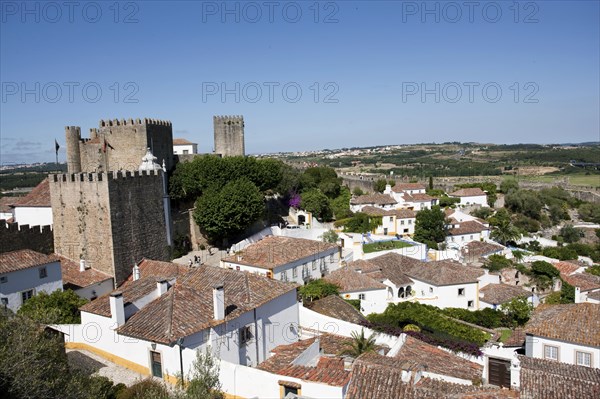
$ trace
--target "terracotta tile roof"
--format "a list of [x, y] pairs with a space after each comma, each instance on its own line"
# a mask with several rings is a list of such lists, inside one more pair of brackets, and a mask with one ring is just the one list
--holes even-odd
[[505, 348], [506, 347], [521, 347], [525, 345], [526, 336], [524, 328], [520, 327], [514, 329], [511, 335], [508, 339], [503, 342]]
[[51, 255], [47, 255], [28, 249], [20, 250], [3, 253], [0, 254], [0, 273], [2, 274], [22, 270], [47, 264], [59, 261], [58, 257]]
[[536, 308], [531, 318], [525, 326], [526, 333], [538, 336], [591, 346], [600, 346], [600, 317], [600, 304], [584, 303], [577, 304], [541, 305]]
[[477, 282], [479, 277], [483, 275], [484, 271], [478, 268], [472, 268], [453, 262], [448, 261], [422, 262], [415, 259], [394, 253], [389, 253], [375, 258], [369, 259], [369, 262], [387, 269], [402, 273], [411, 278], [429, 283], [438, 286], [472, 283]]
[[486, 193], [480, 188], [476, 187], [478, 188], [463, 188], [449, 194], [451, 196], [459, 197], [476, 196], [486, 196]]
[[552, 265], [557, 269], [558, 269], [560, 273], [566, 275], [570, 275], [576, 272], [581, 266], [568, 262], [562, 261], [554, 264]]
[[337, 285], [340, 289], [340, 293], [373, 290], [383, 290], [387, 288], [385, 285], [366, 275], [346, 267], [342, 267], [332, 272], [323, 278], [324, 280], [330, 283]]
[[421, 365], [425, 366], [427, 371], [433, 373], [471, 381], [471, 380], [482, 377], [483, 370], [483, 366], [460, 357], [421, 341], [411, 336], [406, 336], [406, 340], [395, 358], [402, 361], [413, 361]]
[[425, 185], [424, 185], [420, 183], [397, 183], [392, 187], [392, 191], [399, 193], [403, 192], [407, 190], [424, 190], [426, 189]]
[[51, 207], [50, 191], [48, 177], [40, 183], [28, 194], [17, 201], [13, 206], [24, 207]]
[[173, 138], [173, 145], [188, 145], [195, 144], [197, 143], [193, 143], [188, 140], [184, 138]]
[[[189, 267], [171, 262], [160, 261], [143, 258], [138, 264], [138, 266], [140, 273], [140, 277], [165, 277], [163, 276], [174, 277], [187, 273], [190, 269]], [[126, 281], [133, 281], [133, 276], [131, 273]]]
[[480, 295], [480, 300], [490, 304], [499, 305], [510, 301], [514, 298], [521, 297], [529, 297], [532, 293], [526, 290], [521, 287], [507, 284], [489, 284], [479, 290], [480, 294], [484, 294], [482, 298]]
[[340, 337], [330, 334], [323, 334], [318, 337], [321, 351], [321, 355], [315, 367], [291, 364], [293, 361], [311, 345], [314, 343], [317, 337], [301, 341], [288, 345], [282, 345], [277, 347], [272, 350], [273, 355], [260, 364], [258, 368], [275, 374], [302, 379], [308, 381], [324, 383], [334, 386], [343, 386], [348, 383], [350, 376], [350, 371], [344, 369], [344, 360], [337, 356], [352, 342], [351, 338]]
[[81, 273], [79, 263], [60, 255], [55, 255], [61, 260], [61, 266], [63, 285], [67, 286], [68, 285], [73, 286], [76, 288], [83, 288], [112, 278], [111, 276], [102, 272], [89, 268], [82, 272]]
[[397, 204], [397, 201], [393, 199], [390, 195], [386, 194], [376, 193], [374, 194], [368, 194], [359, 196], [351, 199], [350, 202], [351, 205], [371, 204], [392, 205]]
[[481, 233], [482, 231], [489, 230], [489, 227], [487, 227], [481, 223], [476, 221], [464, 221], [459, 223], [459, 227], [449, 229], [448, 232], [449, 235], [461, 235], [473, 233]]
[[505, 247], [499, 244], [489, 242], [477, 241], [471, 241], [464, 246], [461, 250], [463, 256], [468, 257], [474, 259], [496, 253], [501, 251], [505, 249]]
[[12, 211], [11, 206], [15, 203], [19, 201], [19, 200], [24, 197], [1, 197], [0, 200], [0, 212], [7, 213], [11, 213]]
[[[297, 285], [267, 278], [255, 274], [208, 266], [191, 269], [187, 274], [178, 276], [176, 281], [167, 293], [154, 300], [133, 315], [117, 330], [120, 334], [136, 338], [168, 344], [187, 336], [234, 319], [240, 315], [296, 289]], [[217, 284], [223, 284], [224, 290], [226, 313], [225, 320], [214, 320], [213, 315], [213, 286]], [[143, 278], [129, 283], [122, 289], [125, 300], [129, 286], [141, 281], [155, 278]]]
[[587, 297], [595, 300], [600, 301], [600, 290], [598, 291], [594, 291], [596, 292], [589, 293]]
[[337, 295], [331, 295], [324, 298], [308, 303], [303, 304], [311, 310], [321, 314], [341, 320], [360, 325], [363, 322], [367, 319], [353, 306]]
[[521, 385], [520, 397], [523, 399], [564, 399], [568, 398], [589, 399], [595, 399], [600, 397], [600, 369], [574, 365], [548, 360], [523, 356], [518, 356], [521, 363], [521, 375], [520, 379]]
[[[338, 245], [319, 241], [298, 238], [279, 236], [269, 236], [256, 243], [250, 245], [243, 250], [241, 254], [237, 254], [224, 258], [223, 261], [232, 263], [257, 267], [271, 270], [275, 268], [292, 262], [311, 257], [317, 260], [317, 255], [329, 250], [341, 248]], [[241, 256], [241, 259], [237, 258]]]
[[416, 218], [416, 213], [412, 210], [407, 209], [385, 210], [384, 209], [371, 206], [364, 206], [360, 212], [365, 213], [370, 216], [395, 216], [399, 219]]
[[575, 287], [579, 287], [582, 292], [591, 290], [600, 289], [600, 276], [596, 276], [585, 272], [583, 273], [577, 273], [569, 275], [563, 274], [561, 272], [561, 276], [566, 282]]
[[379, 272], [381, 271], [381, 267], [363, 259], [358, 259], [347, 264], [347, 267], [352, 270], [355, 270], [360, 269], [363, 274], [368, 274], [372, 273]]
[[404, 201], [409, 202], [430, 202], [435, 198], [426, 194], [420, 193], [416, 193], [414, 194], [404, 194], [403, 197]]

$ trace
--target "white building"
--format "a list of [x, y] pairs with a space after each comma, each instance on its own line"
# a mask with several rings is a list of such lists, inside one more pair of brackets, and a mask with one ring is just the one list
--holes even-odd
[[532, 306], [537, 306], [539, 303], [539, 297], [530, 291], [519, 286], [504, 284], [487, 284], [479, 290], [479, 309], [488, 308], [497, 309], [502, 305], [507, 303], [516, 298], [522, 297], [527, 299], [528, 303], [532, 304]]
[[193, 143], [185, 139], [181, 138], [173, 138], [173, 153], [176, 155], [180, 155], [197, 154], [198, 152], [197, 148], [198, 144], [197, 143]]
[[14, 216], [13, 214], [13, 210], [12, 205], [19, 200], [19, 198], [13, 197], [1, 197], [0, 200], [0, 220], [12, 220]]
[[41, 183], [36, 186], [29, 194], [21, 198], [12, 205], [13, 209], [14, 221], [21, 226], [25, 225], [34, 226], [44, 226], [53, 224], [52, 211], [50, 199], [50, 192], [48, 179], [44, 179]]
[[382, 223], [371, 233], [385, 235], [393, 235], [410, 236], [414, 235], [414, 230], [416, 222], [416, 215], [415, 211], [408, 209], [400, 209], [386, 210], [371, 206], [366, 206], [360, 211], [370, 216], [382, 217]]
[[226, 268], [260, 274], [277, 280], [295, 282], [302, 285], [312, 279], [318, 279], [337, 269], [340, 265], [341, 247], [335, 244], [306, 239], [283, 236], [269, 236], [256, 243], [249, 245], [243, 250], [221, 260], [221, 267]]
[[488, 207], [487, 199], [487, 195], [484, 191], [477, 187], [478, 188], [465, 188], [461, 189], [449, 194], [449, 197], [460, 198], [460, 201], [459, 205], [463, 206], [467, 206], [478, 205], [482, 207]]
[[433, 206], [437, 204], [437, 199], [426, 194], [426, 188], [423, 184], [417, 183], [397, 183], [392, 187], [388, 184], [384, 190], [384, 194], [390, 195], [398, 202], [397, 208], [408, 209], [413, 209], [417, 211], [425, 209], [429, 209]]
[[460, 222], [452, 218], [447, 226], [447, 236], [445, 240], [447, 244], [455, 244], [460, 245], [468, 243], [472, 241], [480, 241], [488, 239], [490, 235], [490, 228], [488, 222], [480, 222], [475, 220], [471, 221], [464, 221]]
[[[141, 374], [161, 378], [173, 383], [177, 381], [175, 376], [182, 371], [187, 375], [196, 356], [196, 351], [208, 351], [220, 360], [223, 391], [234, 395], [236, 383], [224, 372], [238, 366], [255, 366], [264, 361], [275, 347], [298, 341], [298, 307], [296, 285], [267, 279], [258, 275], [207, 266], [192, 269], [186, 274], [173, 275], [167, 272], [167, 278], [141, 275], [139, 279], [126, 282], [117, 290], [81, 307], [81, 324], [53, 326], [65, 334], [66, 348], [78, 348], [88, 350]], [[242, 371], [247, 367], [242, 367], [238, 373], [239, 378], [248, 381]]]
[[23, 303], [38, 293], [43, 291], [49, 294], [57, 290], [62, 290], [62, 285], [61, 267], [59, 259], [55, 256], [42, 254], [28, 249], [1, 253], [0, 256], [0, 300], [2, 305], [16, 312]]
[[77, 262], [60, 255], [56, 255], [60, 260], [61, 269], [62, 275], [63, 289], [71, 289], [79, 296], [88, 300], [92, 300], [109, 293], [114, 290], [114, 280], [112, 276], [94, 269], [87, 266], [84, 260]]
[[573, 304], [551, 305], [542, 305], [538, 307], [525, 327], [526, 337], [525, 352], [528, 357], [547, 359], [586, 367], [600, 368], [600, 305], [591, 303], [575, 303]]
[[350, 210], [353, 212], [361, 212], [364, 207], [372, 207], [379, 208], [385, 210], [391, 210], [396, 208], [397, 202], [394, 198], [388, 194], [374, 193], [376, 194], [369, 194], [351, 198], [350, 203]]

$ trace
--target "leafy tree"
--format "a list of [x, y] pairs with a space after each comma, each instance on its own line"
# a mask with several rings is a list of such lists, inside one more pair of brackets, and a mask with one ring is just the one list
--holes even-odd
[[342, 187], [340, 191], [340, 195], [338, 197], [331, 201], [331, 207], [336, 220], [338, 220], [350, 217], [352, 214], [349, 203], [351, 197], [349, 189], [346, 187]]
[[526, 297], [518, 297], [514, 298], [509, 302], [501, 305], [500, 309], [504, 312], [518, 325], [524, 325], [529, 319], [533, 310], [533, 305], [528, 301]]
[[223, 399], [224, 395], [221, 389], [221, 384], [219, 380], [219, 368], [218, 359], [212, 356], [208, 349], [203, 353], [196, 351], [196, 358], [193, 363], [192, 370], [188, 379], [189, 381], [186, 388], [186, 398], [193, 399]]
[[365, 194], [361, 188], [359, 187], [355, 187], [352, 191], [352, 195], [356, 196], [360, 196]]
[[488, 269], [489, 271], [494, 272], [502, 270], [502, 269], [510, 267], [512, 264], [511, 260], [507, 259], [505, 256], [494, 254], [489, 256], [485, 263], [484, 267]]
[[343, 355], [349, 355], [355, 358], [359, 357], [363, 353], [375, 351], [376, 346], [375, 339], [375, 335], [371, 334], [369, 337], [365, 337], [364, 330], [365, 329], [361, 329], [360, 335], [356, 330], [351, 333], [352, 341], [346, 344], [346, 348], [340, 353]]
[[552, 258], [555, 258], [561, 260], [571, 260], [578, 259], [578, 255], [575, 249], [567, 247], [546, 247], [541, 251], [542, 255]]
[[301, 198], [301, 207], [307, 211], [312, 213], [316, 217], [320, 220], [327, 221], [331, 220], [333, 213], [331, 207], [330, 199], [318, 189], [312, 189], [302, 193]]
[[559, 204], [553, 204], [549, 206], [549, 208], [550, 218], [553, 224], [557, 224], [562, 220], [570, 220], [569, 214], [565, 208]]
[[339, 295], [339, 287], [322, 279], [313, 280], [304, 285], [305, 286], [300, 287], [298, 291], [303, 301], [311, 302], [325, 297], [331, 295]]
[[324, 233], [323, 232], [322, 239], [323, 241], [329, 243], [335, 243], [338, 241], [339, 237], [339, 235], [333, 230], [329, 230]]
[[498, 211], [494, 216], [490, 217], [489, 221], [493, 228], [491, 233], [491, 237], [499, 242], [505, 246], [508, 242], [519, 240], [520, 235], [516, 228], [511, 222], [510, 216], [508, 212], [503, 208]]
[[419, 211], [416, 215], [416, 219], [414, 239], [417, 241], [428, 243], [440, 243], [444, 241], [446, 236], [446, 218], [444, 213], [439, 206], [435, 205], [430, 209], [426, 209]]
[[534, 261], [531, 266], [531, 270], [534, 275], [542, 276], [546, 276], [551, 279], [560, 276], [560, 272], [553, 265], [548, 262], [544, 261]]
[[361, 233], [367, 233], [371, 232], [377, 228], [382, 222], [382, 217], [378, 216], [370, 216], [362, 212], [358, 212], [344, 222], [344, 231], [348, 232]]
[[517, 191], [512, 191], [505, 195], [505, 207], [514, 212], [521, 213], [536, 220], [540, 220], [541, 214], [542, 203], [538, 195], [535, 191], [527, 190], [519, 190]]
[[219, 191], [210, 191], [201, 196], [196, 203], [194, 214], [195, 221], [211, 240], [215, 241], [231, 237], [242, 232], [259, 218], [264, 209], [264, 198], [259, 189], [245, 177], [228, 183]]
[[501, 192], [506, 194], [512, 191], [516, 191], [520, 188], [519, 187], [518, 181], [514, 178], [506, 178], [501, 182], [500, 186], [500, 190]]
[[583, 231], [574, 227], [572, 226], [574, 225], [567, 224], [560, 229], [560, 236], [563, 238], [564, 242], [570, 243], [574, 243], [580, 240], [584, 235]]
[[460, 198], [452, 197], [446, 196], [448, 195], [444, 195], [439, 197], [439, 206], [443, 208], [450, 207], [460, 202]]
[[429, 176], [429, 189], [432, 190], [433, 188], [433, 176]]
[[517, 228], [527, 232], [535, 232], [539, 231], [541, 227], [539, 222], [534, 219], [521, 214], [515, 215], [513, 224]]
[[378, 179], [373, 183], [373, 187], [374, 191], [381, 193], [385, 190], [387, 183], [388, 182], [384, 179]]
[[525, 256], [527, 254], [523, 251], [517, 250], [513, 250], [512, 253], [513, 256], [516, 261], [517, 262], [521, 262]]
[[588, 267], [585, 271], [587, 271], [586, 272], [593, 275], [600, 276], [600, 265], [596, 265]]
[[476, 217], [484, 220], [491, 216], [494, 212], [492, 208], [488, 207], [480, 207], [472, 212], [471, 214]]
[[89, 301], [80, 297], [72, 290], [57, 290], [49, 294], [43, 291], [25, 302], [18, 311], [18, 313], [40, 323], [47, 324], [76, 324], [80, 323], [80, 315], [79, 308]]

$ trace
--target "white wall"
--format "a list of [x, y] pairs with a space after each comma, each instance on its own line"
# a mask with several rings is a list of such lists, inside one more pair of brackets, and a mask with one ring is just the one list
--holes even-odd
[[[472, 283], [442, 286], [436, 286], [410, 277], [414, 282], [412, 287], [415, 294], [415, 300], [421, 303], [436, 306], [442, 308], [457, 308], [470, 309], [474, 310], [478, 309], [479, 292], [478, 283]], [[458, 288], [464, 288], [464, 296], [458, 296]], [[473, 301], [473, 307], [468, 308], [468, 301]]]
[[461, 244], [470, 242], [475, 241], [479, 241], [487, 239], [489, 236], [489, 230], [484, 230], [479, 233], [471, 233], [460, 235], [447, 236], [445, 241], [448, 243], [454, 243]]
[[[340, 296], [344, 299], [361, 299], [361, 312], [366, 315], [373, 313], [381, 313], [386, 309], [388, 304], [393, 298], [388, 298], [388, 288], [383, 288], [381, 289], [355, 291], [350, 291], [340, 292]], [[359, 298], [363, 294], [364, 299]]]
[[365, 254], [362, 254], [362, 257], [358, 257], [355, 251], [355, 258], [368, 260], [388, 253], [397, 253], [409, 257], [423, 261], [427, 259], [427, 253], [426, 246], [427, 245], [411, 241], [410, 243], [414, 246], [390, 250], [374, 252]]
[[526, 356], [537, 358], [544, 358], [544, 345], [554, 346], [559, 347], [558, 354], [558, 361], [570, 364], [576, 364], [576, 351], [588, 352], [592, 354], [592, 366], [595, 368], [600, 368], [600, 348], [578, 344], [536, 336], [526, 335]]
[[[396, 219], [396, 233], [402, 235], [414, 235], [414, 230], [416, 222], [416, 218], [398, 218], [400, 219]], [[409, 231], [404, 231], [407, 230]]]
[[101, 282], [92, 284], [92, 285], [75, 290], [74, 291], [77, 295], [83, 298], [90, 300], [93, 298], [97, 298], [114, 290], [114, 285], [113, 280], [114, 279], [110, 278]]
[[460, 205], [463, 206], [475, 205], [479, 205], [483, 207], [488, 207], [487, 200], [487, 196], [483, 195], [484, 196], [467, 196], [457, 197], [460, 198]]
[[[22, 298], [21, 293], [34, 288], [34, 295], [42, 291], [50, 293], [56, 290], [62, 290], [62, 275], [59, 261], [48, 264], [15, 271], [10, 273], [0, 274], [8, 279], [6, 283], [0, 283], [0, 298], [8, 298], [8, 302], [7, 307], [15, 312], [19, 309], [22, 304]], [[40, 278], [40, 269], [46, 267], [47, 275], [45, 278]]]
[[53, 224], [52, 211], [52, 207], [23, 207], [19, 206], [14, 208], [14, 216], [15, 220], [19, 225], [40, 226], [51, 225]]
[[179, 155], [184, 154], [186, 150], [188, 155], [189, 154], [196, 154], [197, 152], [197, 144], [187, 144], [183, 145], [175, 145], [173, 146], [173, 150], [174, 154]]

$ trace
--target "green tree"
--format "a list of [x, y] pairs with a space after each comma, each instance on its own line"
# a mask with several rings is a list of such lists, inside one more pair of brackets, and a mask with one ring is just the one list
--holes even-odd
[[504, 256], [495, 254], [489, 256], [484, 265], [485, 268], [492, 272], [496, 272], [508, 267], [512, 266], [512, 262]]
[[318, 189], [312, 189], [302, 193], [301, 196], [301, 207], [307, 211], [312, 213], [318, 220], [328, 221], [332, 219], [333, 214], [330, 199]]
[[373, 187], [374, 191], [381, 193], [385, 190], [387, 183], [388, 182], [384, 179], [378, 179], [373, 183]]
[[57, 290], [49, 294], [44, 291], [42, 291], [27, 301], [19, 308], [18, 313], [40, 323], [47, 324], [76, 324], [80, 323], [80, 315], [79, 308], [89, 301], [80, 297], [73, 290]]
[[375, 339], [375, 335], [373, 333], [367, 338], [364, 333], [364, 329], [361, 329], [361, 332], [354, 331], [351, 333], [352, 341], [345, 344], [346, 348], [340, 353], [343, 355], [348, 355], [356, 358], [365, 353], [375, 351], [376, 347]]
[[432, 190], [433, 190], [433, 176], [429, 176], [429, 189]]
[[339, 235], [333, 230], [329, 230], [325, 232], [324, 232], [322, 236], [322, 240], [325, 242], [330, 243], [335, 243], [338, 241], [339, 237]]
[[446, 218], [444, 213], [439, 206], [435, 205], [430, 209], [425, 209], [417, 212], [416, 219], [414, 239], [420, 242], [426, 243], [430, 246], [437, 247], [437, 243], [440, 243], [444, 241], [446, 236]]
[[564, 242], [570, 243], [574, 243], [579, 241], [584, 235], [582, 230], [576, 228], [569, 224], [567, 224], [560, 229], [560, 231], [559, 235], [563, 238]]
[[344, 227], [344, 231], [348, 232], [361, 233], [369, 233], [376, 229], [382, 222], [382, 217], [378, 216], [370, 216], [362, 212], [358, 212], [350, 218], [345, 221]]
[[118, 394], [117, 399], [170, 399], [171, 396], [168, 389], [164, 383], [150, 378], [147, 378], [134, 384]]
[[259, 218], [264, 210], [264, 198], [259, 189], [247, 177], [227, 183], [220, 191], [210, 191], [201, 196], [196, 203], [194, 214], [195, 221], [210, 239], [214, 241], [232, 237], [242, 232]]
[[503, 180], [500, 185], [500, 190], [501, 192], [506, 194], [512, 191], [516, 191], [519, 189], [519, 185], [517, 180], [516, 179], [512, 177], [508, 177]]
[[515, 191], [512, 191], [505, 195], [505, 207], [514, 212], [521, 213], [536, 220], [540, 220], [542, 204], [538, 194], [534, 191], [528, 190], [519, 190]]
[[191, 372], [188, 378], [188, 382], [186, 388], [186, 398], [193, 399], [223, 399], [224, 395], [221, 389], [221, 384], [219, 378], [219, 364], [217, 359], [207, 350], [203, 353], [196, 350], [196, 358], [193, 363]]
[[338, 220], [350, 217], [352, 214], [349, 203], [351, 198], [350, 191], [347, 187], [342, 187], [340, 191], [340, 195], [338, 197], [331, 201], [331, 207], [335, 218]]
[[520, 326], [525, 324], [529, 319], [533, 310], [533, 305], [528, 301], [526, 297], [518, 297], [514, 298], [509, 302], [501, 305], [500, 309], [506, 313], [515, 323]]
[[339, 287], [322, 279], [313, 280], [302, 286], [298, 290], [299, 294], [304, 302], [311, 302], [325, 297], [331, 295], [339, 295]]
[[360, 196], [365, 194], [361, 188], [359, 187], [355, 187], [352, 191], [352, 195], [356, 196]]
[[584, 203], [579, 206], [578, 211], [580, 218], [585, 221], [595, 223], [600, 223], [600, 207], [596, 204], [588, 203]]
[[494, 216], [490, 217], [489, 221], [491, 226], [493, 226], [493, 229], [491, 233], [491, 237], [499, 242], [504, 245], [512, 241], [516, 241], [520, 236], [519, 232], [511, 222], [510, 215], [505, 209], [500, 209]]

